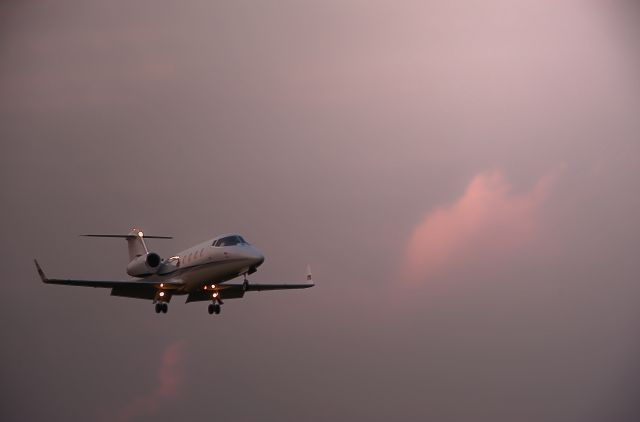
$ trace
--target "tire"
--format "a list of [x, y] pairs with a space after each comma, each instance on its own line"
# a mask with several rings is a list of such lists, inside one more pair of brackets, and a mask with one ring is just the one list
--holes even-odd
[[161, 305], [160, 303], [156, 303], [155, 306], [155, 311], [156, 313], [160, 313], [161, 311]]
[[210, 315], [214, 313], [214, 306], [213, 304], [209, 304], [208, 308], [208, 312]]
[[165, 303], [163, 304], [162, 305], [162, 312], [166, 314], [168, 311], [168, 305], [169, 304]]

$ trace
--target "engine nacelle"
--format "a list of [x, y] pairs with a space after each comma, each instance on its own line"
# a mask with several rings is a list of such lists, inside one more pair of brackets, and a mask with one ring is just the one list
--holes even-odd
[[134, 259], [128, 264], [126, 268], [127, 272], [130, 276], [137, 277], [141, 277], [157, 273], [161, 263], [161, 259], [159, 255], [152, 252], [150, 252], [144, 255], [141, 255]]

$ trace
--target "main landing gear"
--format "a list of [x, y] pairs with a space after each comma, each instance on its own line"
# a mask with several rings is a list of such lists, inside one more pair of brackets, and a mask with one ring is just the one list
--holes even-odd
[[219, 314], [221, 311], [221, 306], [223, 303], [219, 295], [219, 292], [215, 291], [216, 292], [213, 292], [211, 296], [213, 302], [209, 304], [208, 309], [208, 313], [211, 314]]
[[168, 310], [168, 303], [164, 302], [156, 302], [155, 307], [155, 311], [156, 313], [160, 313], [161, 312], [166, 314]]
[[213, 314], [215, 313], [216, 315], [220, 313], [221, 309], [221, 305], [218, 301], [214, 301], [214, 302], [208, 305], [208, 312], [209, 314]]

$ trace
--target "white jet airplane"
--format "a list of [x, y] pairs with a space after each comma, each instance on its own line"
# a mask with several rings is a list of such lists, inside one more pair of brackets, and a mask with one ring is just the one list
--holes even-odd
[[[249, 282], [246, 276], [255, 273], [264, 260], [263, 254], [237, 234], [222, 235], [187, 249], [165, 260], [156, 253], [148, 251], [144, 238], [172, 239], [166, 236], [146, 236], [139, 229], [135, 228], [125, 235], [98, 235], [92, 234], [83, 236], [99, 237], [123, 238], [127, 240], [130, 261], [126, 268], [128, 275], [136, 278], [122, 281], [102, 280], [75, 280], [47, 278], [38, 262], [34, 260], [40, 277], [44, 283], [103, 288], [111, 288], [111, 296], [117, 296], [153, 300], [156, 313], [167, 313], [168, 304], [174, 295], [187, 295], [186, 302], [203, 301], [211, 301], [208, 307], [209, 314], [219, 314], [224, 299], [242, 298], [247, 291], [275, 290], [308, 288], [314, 286], [309, 269], [306, 283], [292, 284], [261, 284]], [[243, 283], [227, 283], [238, 276], [243, 276]]]

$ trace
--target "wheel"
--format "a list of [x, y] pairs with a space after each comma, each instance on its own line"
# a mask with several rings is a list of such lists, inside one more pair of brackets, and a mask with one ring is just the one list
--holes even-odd
[[216, 315], [220, 313], [221, 309], [220, 305], [216, 303], [216, 304], [212, 305], [214, 306], [214, 312]]
[[166, 314], [168, 311], [168, 305], [167, 303], [163, 303], [162, 306], [162, 312]]
[[209, 314], [213, 314], [214, 312], [214, 306], [213, 304], [209, 304], [208, 307], [208, 312]]
[[155, 306], [155, 311], [156, 313], [160, 313], [161, 311], [161, 305], [160, 303], [156, 303]]

